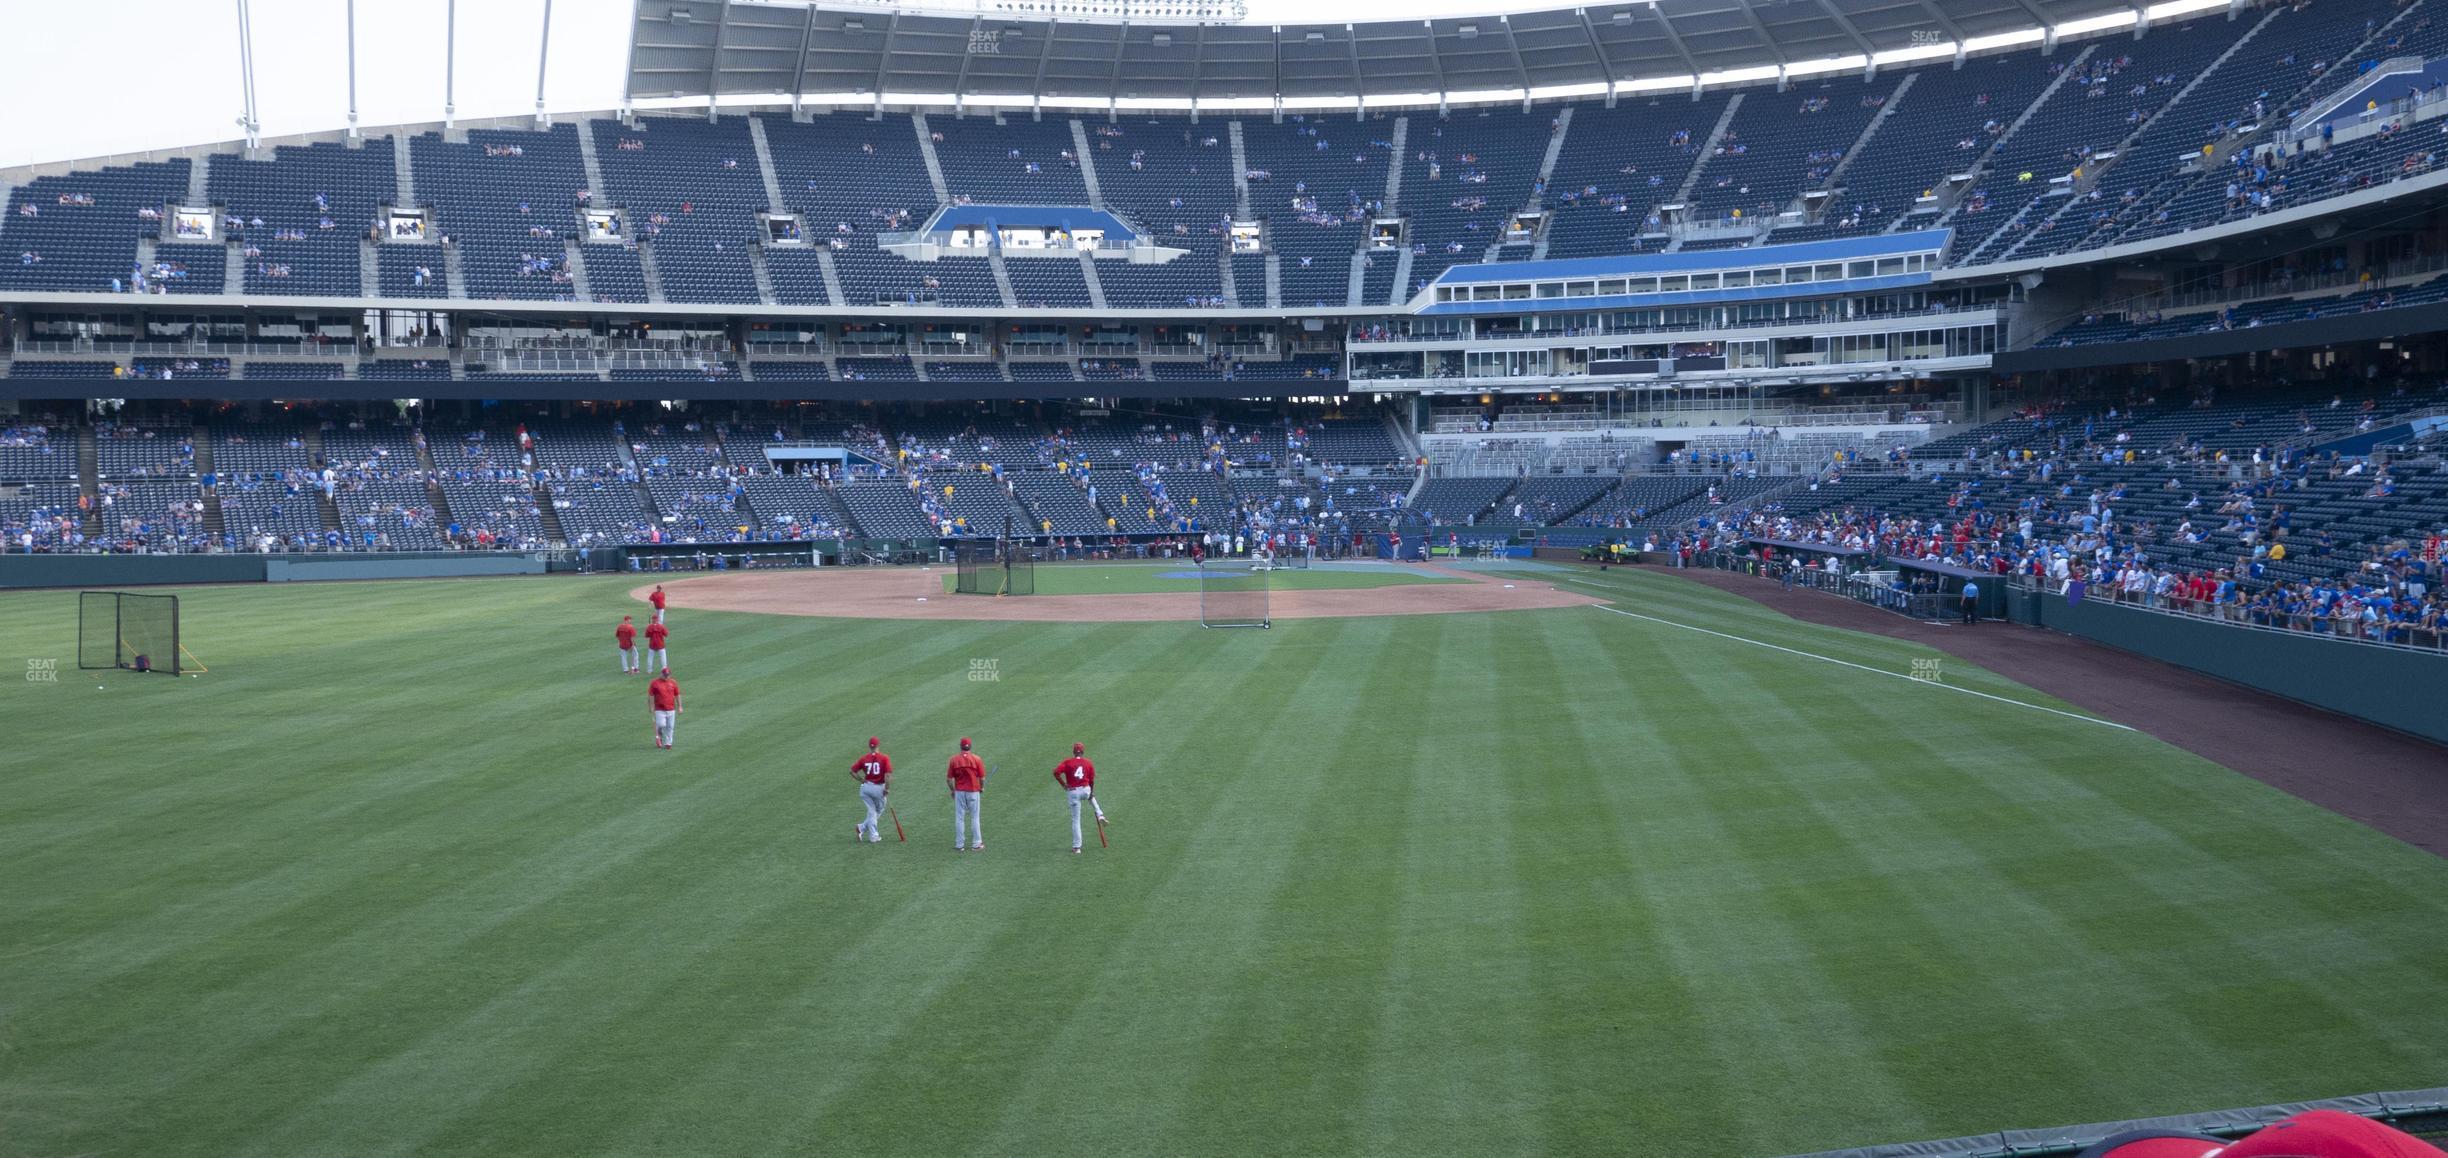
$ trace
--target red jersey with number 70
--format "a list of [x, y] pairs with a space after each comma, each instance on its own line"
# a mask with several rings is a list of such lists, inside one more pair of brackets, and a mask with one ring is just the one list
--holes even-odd
[[863, 756], [853, 763], [853, 771], [869, 783], [882, 785], [886, 783], [891, 773], [891, 763], [888, 757], [878, 751]]
[[663, 677], [658, 677], [648, 684], [648, 689], [652, 711], [671, 711], [677, 708], [681, 693], [676, 681]]
[[1064, 760], [1055, 767], [1054, 774], [1060, 786], [1066, 789], [1087, 787], [1092, 789], [1095, 783], [1095, 767], [1088, 758], [1075, 756]]

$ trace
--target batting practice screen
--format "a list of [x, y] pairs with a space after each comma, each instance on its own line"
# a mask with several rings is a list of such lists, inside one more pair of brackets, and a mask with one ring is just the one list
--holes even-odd
[[955, 594], [1030, 595], [1034, 593], [1034, 553], [1029, 549], [1005, 540], [975, 540], [959, 542], [955, 547], [956, 571]]
[[1200, 623], [1206, 627], [1269, 627], [1269, 572], [1239, 562], [1210, 562], [1200, 567]]
[[179, 674], [180, 662], [178, 597], [174, 596], [105, 592], [81, 592], [79, 607], [79, 667], [86, 669], [114, 668]]

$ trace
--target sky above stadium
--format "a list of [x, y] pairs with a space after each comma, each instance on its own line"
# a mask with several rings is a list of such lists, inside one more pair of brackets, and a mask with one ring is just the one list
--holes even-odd
[[[0, 167], [111, 157], [244, 139], [238, 121], [244, 107], [236, 4], [197, 4], [192, 0], [111, 0], [107, 6], [64, 4], [12, 5], [11, 34], [0, 54], [0, 100], [15, 111], [0, 138]], [[449, 0], [362, 0], [357, 4], [355, 100], [361, 127], [440, 123], [447, 98], [461, 121], [533, 114], [545, 0], [463, 0], [457, 7], [456, 76], [445, 77]], [[338, 0], [250, 0], [259, 121], [265, 139], [337, 131], [349, 125], [348, 6]], [[618, 108], [624, 88], [633, 0], [554, 0], [544, 106], [556, 114]], [[1248, 24], [1422, 19], [1553, 7], [1557, 0], [1354, 0], [1327, 5], [1300, 0], [1248, 0]], [[149, 38], [176, 38], [176, 66], [129, 69]]]
[[[108, 5], [11, 4], [9, 37], [0, 52], [0, 99], [13, 111], [0, 134], [0, 167], [103, 157], [243, 139], [238, 120], [244, 107], [235, 3], [196, 4], [191, 0], [109, 0]], [[458, 4], [456, 77], [444, 75], [448, 0], [361, 0], [356, 6], [356, 92], [360, 126], [439, 123], [447, 94], [460, 120], [522, 116], [534, 112], [545, 0], [463, 0]], [[348, 6], [338, 0], [250, 0], [259, 120], [266, 138], [335, 131], [347, 127], [349, 104]], [[554, 0], [545, 106], [556, 113], [617, 108], [624, 92], [631, 0]], [[176, 42], [175, 54], [162, 56], [163, 38]]]

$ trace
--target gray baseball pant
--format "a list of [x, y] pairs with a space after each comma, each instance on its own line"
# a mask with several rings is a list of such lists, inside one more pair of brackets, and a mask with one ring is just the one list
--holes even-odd
[[982, 846], [981, 793], [955, 791], [953, 795], [955, 810], [955, 843], [956, 849], [973, 845]]
[[865, 812], [865, 819], [861, 828], [871, 842], [881, 840], [879, 821], [885, 810], [885, 785], [863, 782], [858, 789]]

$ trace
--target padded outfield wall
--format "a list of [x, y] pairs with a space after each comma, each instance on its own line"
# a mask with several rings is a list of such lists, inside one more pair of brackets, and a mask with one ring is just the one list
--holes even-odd
[[435, 552], [318, 555], [203, 554], [185, 555], [53, 554], [0, 554], [0, 588], [111, 588], [175, 584], [220, 584], [316, 580], [425, 578], [544, 574], [548, 569], [548, 555], [541, 552]]
[[2039, 625], [2428, 739], [2448, 742], [2448, 653], [2401, 649], [2284, 630], [2252, 628], [2091, 600], [2073, 603], [2055, 594], [2027, 593], [2019, 610], [2036, 615]]

